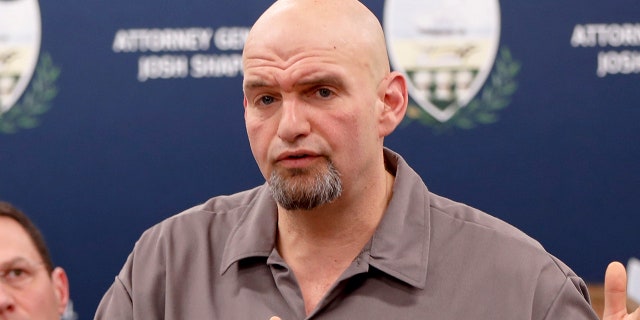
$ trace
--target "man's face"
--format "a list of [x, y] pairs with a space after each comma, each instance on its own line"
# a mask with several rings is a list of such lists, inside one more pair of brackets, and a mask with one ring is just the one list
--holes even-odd
[[59, 319], [65, 307], [68, 296], [68, 284], [63, 269], [56, 268], [51, 275], [47, 271], [38, 251], [27, 233], [15, 220], [5, 217], [0, 217], [0, 277], [0, 319], [11, 319], [50, 320]]
[[[244, 68], [245, 118], [248, 136], [253, 154], [263, 175], [273, 188], [276, 180], [294, 199], [303, 194], [332, 193], [328, 188], [334, 188], [336, 176], [341, 190], [346, 196], [366, 187], [367, 178], [375, 168], [375, 163], [381, 155], [382, 136], [378, 127], [378, 117], [383, 105], [377, 94], [377, 86], [381, 80], [373, 77], [365, 48], [359, 47], [357, 41], [345, 41], [344, 36], [350, 32], [331, 32], [319, 26], [310, 37], [309, 30], [290, 28], [299, 25], [299, 21], [290, 21], [285, 17], [266, 24], [268, 30], [260, 31], [261, 26], [254, 26], [252, 32], [260, 34], [246, 43], [244, 55]], [[304, 206], [288, 208], [279, 201], [285, 209], [304, 209]], [[332, 27], [329, 20], [326, 27]]]

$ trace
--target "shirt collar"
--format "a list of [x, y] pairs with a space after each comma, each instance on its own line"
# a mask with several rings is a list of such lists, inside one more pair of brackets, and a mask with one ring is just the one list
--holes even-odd
[[242, 216], [230, 234], [225, 245], [220, 267], [220, 274], [222, 274], [234, 263], [242, 259], [252, 257], [268, 257], [275, 246], [276, 233], [277, 227], [277, 206], [271, 195], [268, 185], [266, 183], [254, 190], [256, 193], [253, 200], [244, 208], [244, 212], [238, 212]]
[[426, 187], [419, 176], [404, 160], [401, 156], [385, 148], [384, 155], [388, 170], [395, 171], [395, 179], [392, 198], [378, 227], [371, 240], [370, 255], [370, 265], [398, 279], [418, 288], [424, 288], [426, 283], [427, 266], [429, 250], [430, 232], [430, 204]]
[[[388, 170], [396, 173], [392, 199], [381, 221], [368, 246], [370, 265], [400, 280], [418, 288], [425, 288], [430, 232], [429, 201], [426, 187], [416, 172], [408, 166], [402, 157], [385, 147], [384, 154]], [[271, 195], [267, 183], [255, 189], [255, 199], [246, 208], [240, 221], [231, 232], [225, 247], [220, 268], [220, 274], [224, 273], [232, 264], [242, 259], [252, 257], [269, 257], [275, 246], [277, 223], [277, 207]]]

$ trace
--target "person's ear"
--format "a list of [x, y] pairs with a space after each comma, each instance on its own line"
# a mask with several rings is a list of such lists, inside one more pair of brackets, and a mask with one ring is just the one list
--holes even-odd
[[243, 115], [246, 123], [247, 115], [247, 111], [248, 101], [246, 95], [243, 95]]
[[408, 100], [407, 84], [404, 76], [398, 72], [395, 71], [388, 74], [383, 81], [379, 90], [381, 90], [380, 95], [384, 104], [384, 109], [383, 109], [379, 119], [379, 133], [381, 137], [385, 137], [395, 130], [395, 129], [403, 119], [407, 110]]
[[69, 301], [69, 284], [67, 276], [65, 271], [60, 267], [56, 267], [51, 274], [51, 278], [53, 286], [54, 293], [58, 301], [58, 310], [60, 315], [63, 314]]

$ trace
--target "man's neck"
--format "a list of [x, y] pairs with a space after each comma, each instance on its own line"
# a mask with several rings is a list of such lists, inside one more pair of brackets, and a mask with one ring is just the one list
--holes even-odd
[[339, 252], [354, 245], [358, 252], [371, 237], [378, 225], [391, 198], [394, 179], [393, 175], [385, 171], [378, 183], [373, 185], [366, 191], [353, 192], [345, 195], [333, 202], [311, 210], [288, 211], [278, 207], [278, 248], [285, 259], [288, 252], [297, 252], [297, 255], [307, 251], [315, 255], [319, 253], [335, 251]]
[[391, 198], [394, 178], [390, 173], [385, 171], [378, 183], [373, 185], [365, 192], [346, 194], [336, 201], [310, 211], [289, 211], [278, 209], [278, 227], [277, 248], [280, 254], [295, 274], [302, 291], [307, 313], [311, 312], [322, 297], [330, 287], [358, 255], [373, 235]]

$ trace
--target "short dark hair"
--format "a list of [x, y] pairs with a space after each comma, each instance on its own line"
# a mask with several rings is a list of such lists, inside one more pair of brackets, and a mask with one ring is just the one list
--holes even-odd
[[53, 270], [54, 266], [48, 249], [45, 240], [40, 231], [26, 214], [19, 210], [8, 202], [0, 201], [0, 217], [6, 217], [14, 220], [19, 224], [20, 224], [30, 237], [41, 257], [46, 268], [50, 275]]

